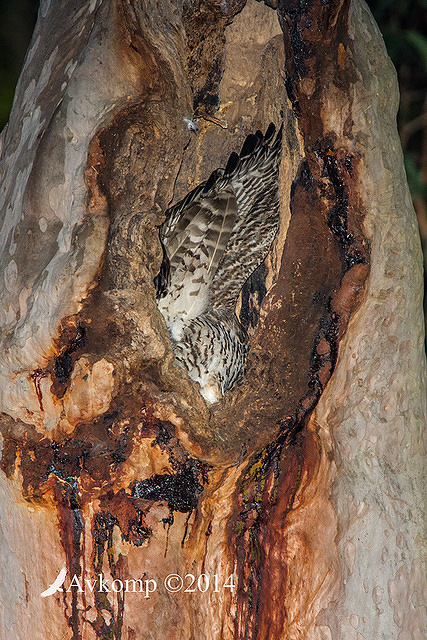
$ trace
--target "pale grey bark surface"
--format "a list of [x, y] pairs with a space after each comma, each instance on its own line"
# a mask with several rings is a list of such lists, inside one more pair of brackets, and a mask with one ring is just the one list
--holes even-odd
[[0, 388], [2, 411], [25, 422], [30, 411], [32, 423], [48, 430], [53, 426], [41, 413], [33, 386], [28, 380], [28, 373], [44, 365], [59, 324], [63, 317], [77, 312], [92, 283], [105, 245], [108, 229], [107, 217], [100, 215], [85, 221], [86, 191], [84, 176], [90, 140], [105, 116], [120, 101], [125, 100], [130, 86], [118, 77], [114, 83], [109, 80], [118, 62], [106, 37], [109, 29], [108, 3], [99, 11], [99, 2], [87, 3], [77, 10], [73, 2], [56, 3], [42, 2], [39, 18], [18, 86], [10, 121], [3, 134], [1, 207], [2, 213], [1, 241], [2, 361]]
[[399, 98], [395, 71], [387, 56], [380, 34], [366, 6], [355, 2], [351, 25], [355, 58], [363, 81], [355, 87], [355, 107], [353, 111], [361, 137], [366, 134], [366, 151], [362, 176], [363, 199], [368, 206], [366, 225], [372, 242], [372, 266], [364, 301], [350, 325], [345, 341], [341, 344], [339, 362], [326, 394], [319, 403], [316, 419], [323, 430], [325, 426], [336, 466], [336, 475], [332, 486], [331, 501], [338, 516], [336, 541], [341, 570], [341, 582], [335, 598], [321, 614], [325, 638], [422, 640], [426, 631], [426, 572], [423, 536], [426, 498], [425, 487], [427, 392], [422, 305], [422, 257], [417, 225], [403, 167], [403, 160], [395, 122]]

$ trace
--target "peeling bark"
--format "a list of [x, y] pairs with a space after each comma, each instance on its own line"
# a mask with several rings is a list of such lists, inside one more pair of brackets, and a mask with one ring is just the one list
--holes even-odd
[[[146, 640], [156, 638], [231, 639], [422, 637], [420, 518], [422, 507], [421, 463], [425, 451], [420, 432], [426, 418], [419, 239], [407, 189], [395, 124], [398, 85], [379, 32], [363, 0], [344, 2], [200, 2], [89, 0], [76, 10], [73, 2], [44, 2], [16, 92], [11, 118], [1, 137], [1, 310], [0, 429], [2, 434], [0, 559], [6, 577], [0, 587], [0, 628], [7, 637]], [[266, 262], [244, 287], [236, 309], [251, 338], [245, 379], [218, 403], [207, 408], [197, 386], [175, 362], [167, 330], [156, 305], [153, 281], [163, 258], [157, 230], [170, 203], [178, 201], [239, 149], [247, 134], [282, 121], [285, 125], [280, 183], [281, 225]], [[42, 599], [39, 595], [66, 566], [65, 591]], [[141, 579], [142, 593], [130, 593], [110, 586]], [[184, 578], [183, 588], [173, 592], [164, 581], [172, 573]], [[197, 133], [189, 131], [184, 120], [197, 118]], [[103, 575], [111, 590], [99, 589]]]

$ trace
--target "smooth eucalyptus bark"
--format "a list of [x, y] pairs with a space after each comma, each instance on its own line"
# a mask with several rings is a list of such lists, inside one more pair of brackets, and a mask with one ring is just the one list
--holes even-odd
[[[421, 250], [395, 123], [398, 98], [396, 77], [377, 27], [364, 2], [195, 2], [107, 0], [43, 3], [16, 93], [10, 120], [2, 135], [0, 190], [1, 340], [0, 399], [2, 450], [0, 481], [0, 637], [206, 640], [422, 638], [422, 465], [426, 451], [421, 432], [426, 422], [426, 369], [423, 348]], [[225, 162], [249, 133], [282, 120], [286, 123], [280, 180], [281, 226], [262, 278], [267, 294], [260, 305], [256, 289], [250, 294], [255, 319], [245, 382], [208, 410], [195, 384], [175, 365], [167, 330], [156, 306], [153, 279], [162, 260], [157, 228], [169, 206]], [[65, 566], [67, 589], [73, 574], [93, 585], [101, 572], [107, 580], [154, 580], [142, 594], [71, 590], [43, 598], [39, 596]], [[169, 574], [211, 576], [208, 590], [170, 592], [164, 581]], [[184, 119], [197, 117], [197, 133], [190, 132]]]

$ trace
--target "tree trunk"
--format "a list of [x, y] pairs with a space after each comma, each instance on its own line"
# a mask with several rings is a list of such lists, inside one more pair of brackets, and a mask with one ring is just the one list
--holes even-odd
[[[122, 0], [44, 1], [16, 92], [10, 120], [2, 135], [1, 185], [2, 357], [0, 380], [2, 451], [1, 469], [0, 634], [4, 638], [148, 640], [158, 639], [225, 640], [423, 638], [421, 552], [423, 429], [426, 419], [420, 242], [405, 177], [395, 122], [398, 99], [396, 76], [375, 23], [363, 0], [321, 2], [233, 0], [186, 3]], [[284, 121], [284, 134], [279, 183], [281, 223], [274, 245], [257, 277], [240, 297], [236, 312], [248, 316], [250, 347], [244, 379], [218, 403], [207, 407], [195, 382], [175, 362], [167, 329], [156, 304], [154, 281], [163, 258], [158, 229], [171, 202], [176, 202], [240, 149], [246, 135]], [[66, 572], [64, 584], [50, 595], [39, 595]]]

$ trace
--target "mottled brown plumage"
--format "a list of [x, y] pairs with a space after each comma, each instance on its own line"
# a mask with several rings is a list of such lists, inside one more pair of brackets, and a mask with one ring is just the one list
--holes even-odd
[[158, 295], [158, 305], [169, 329], [176, 358], [187, 368], [190, 376], [200, 384], [202, 394], [208, 402], [214, 402], [232, 387], [243, 371], [248, 348], [247, 337], [235, 314], [236, 301], [246, 280], [266, 257], [277, 231], [279, 220], [278, 171], [281, 155], [282, 127], [274, 140], [275, 127], [271, 123], [265, 135], [259, 131], [248, 136], [239, 155], [235, 153], [231, 154], [225, 169], [218, 169], [209, 178], [166, 212], [166, 220], [159, 231], [164, 251], [164, 258], [161, 270], [155, 281]]

